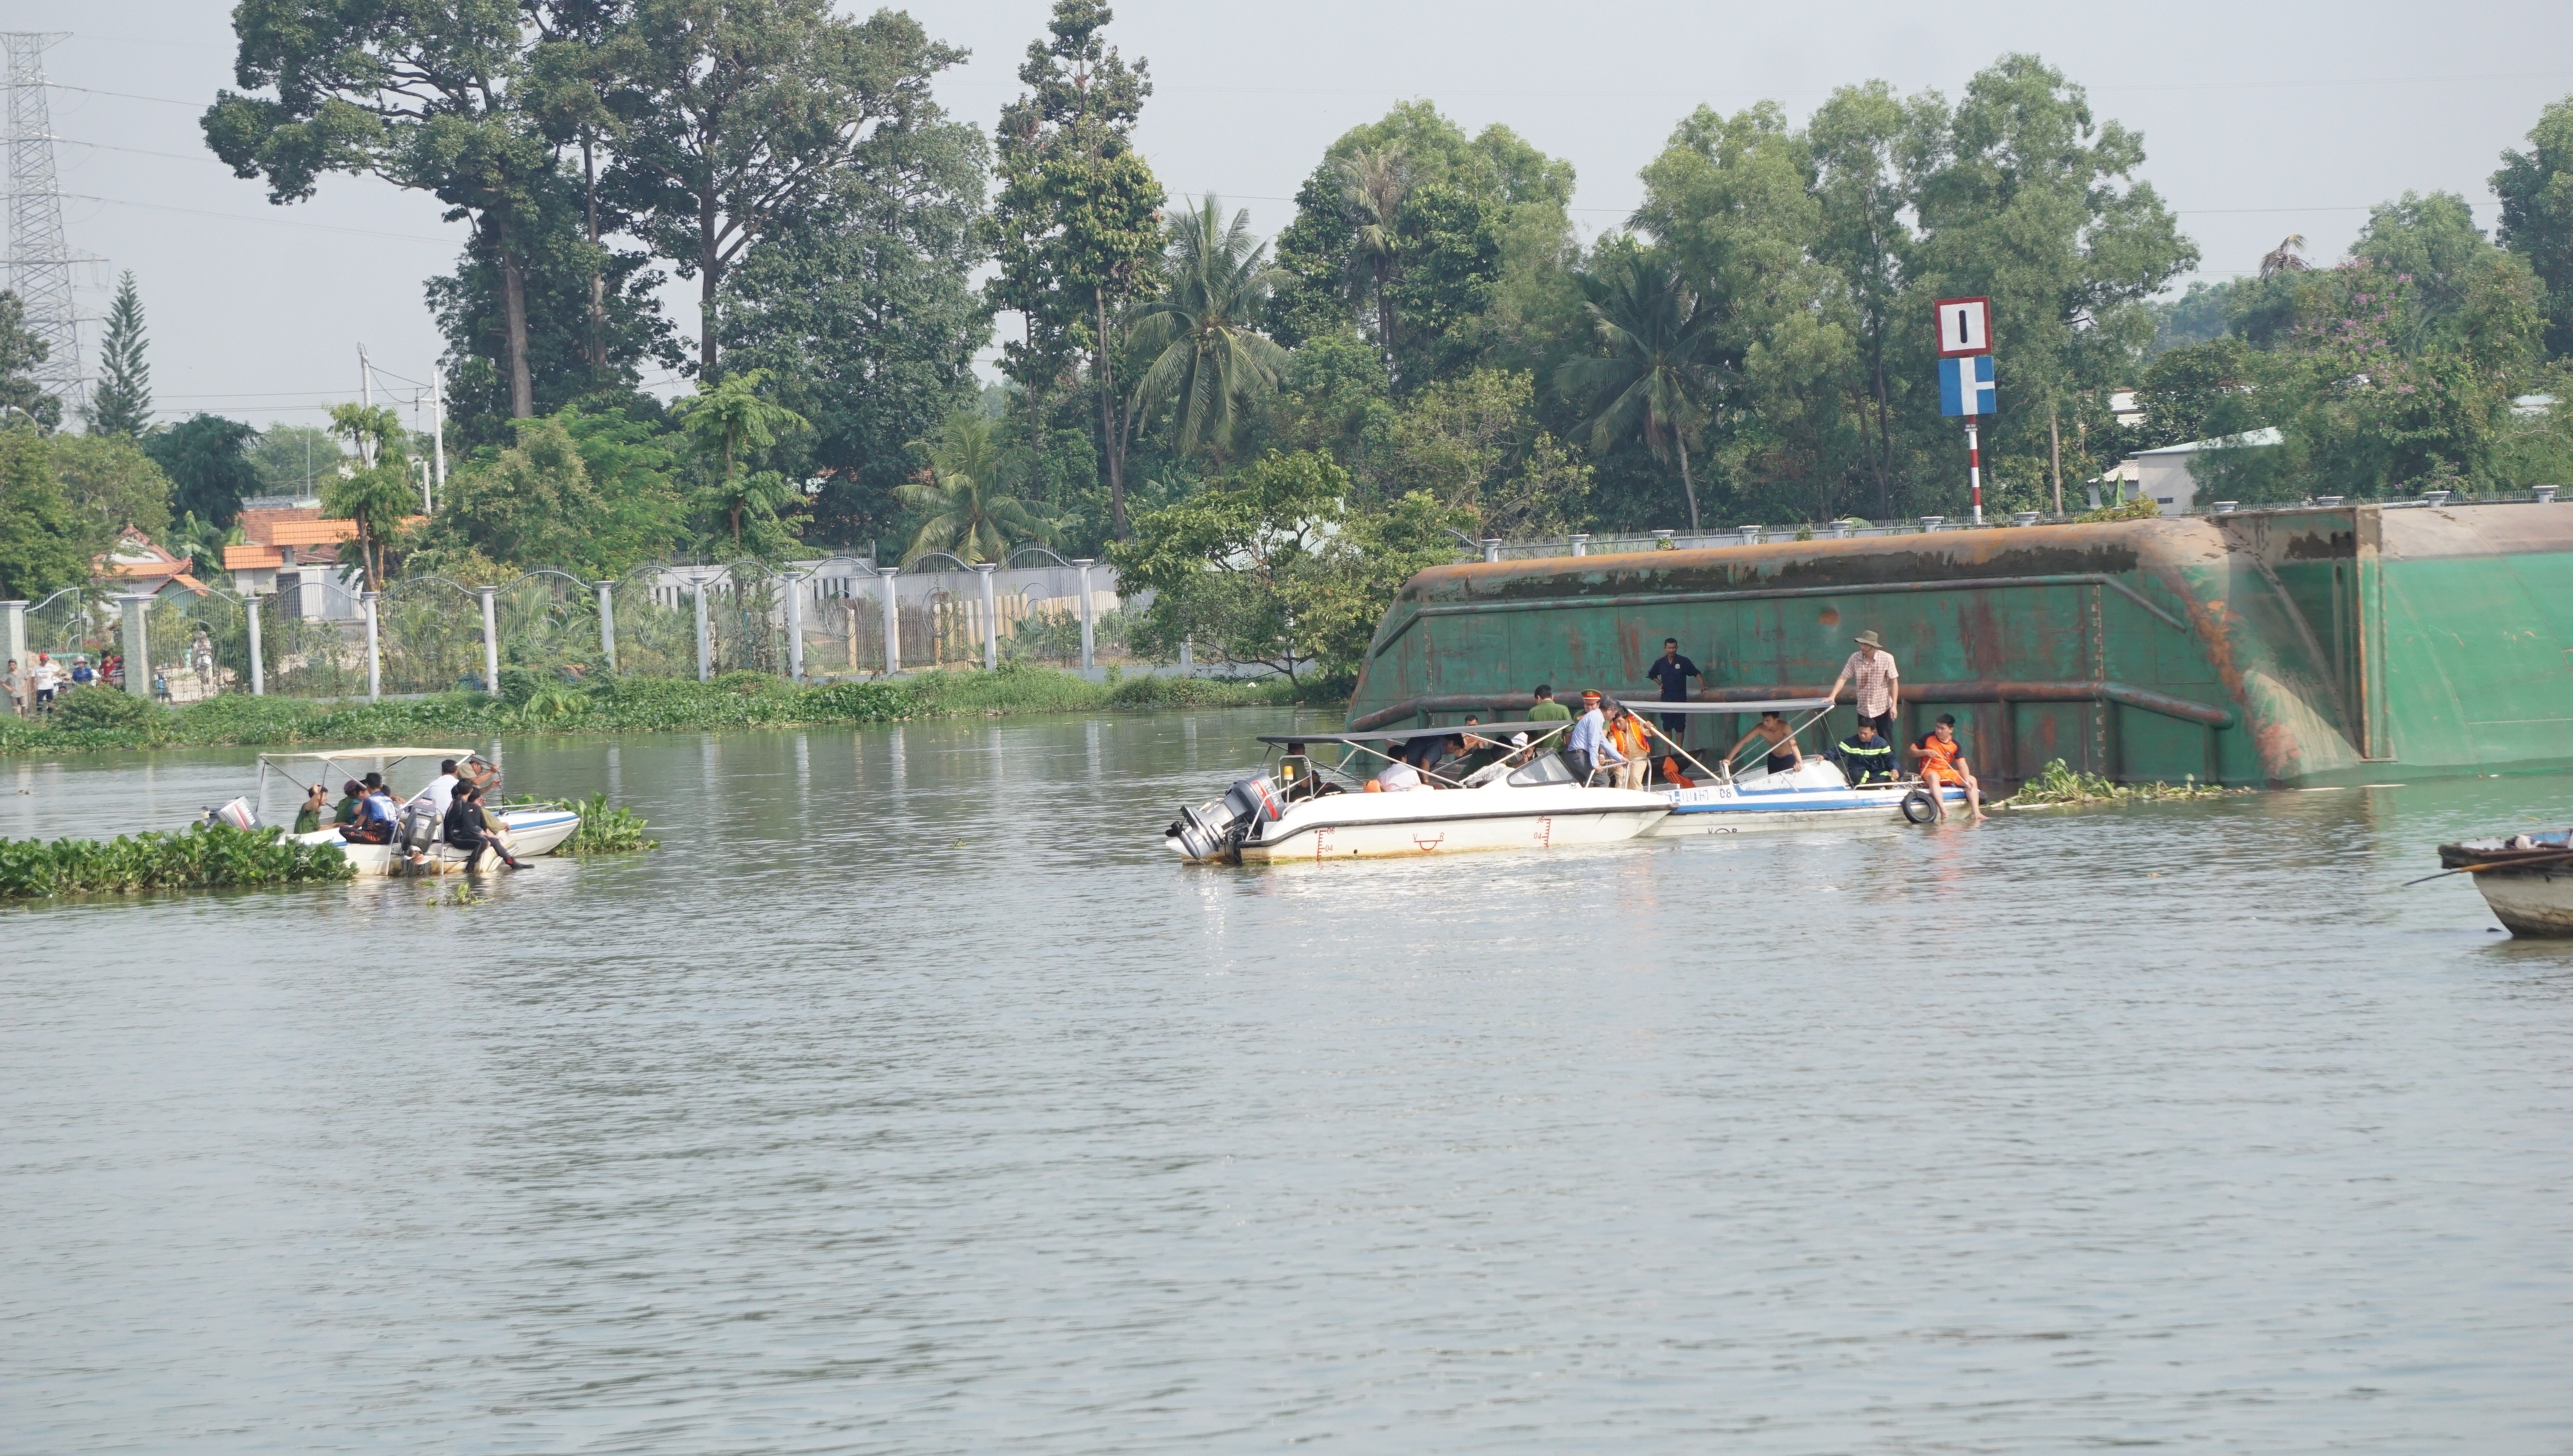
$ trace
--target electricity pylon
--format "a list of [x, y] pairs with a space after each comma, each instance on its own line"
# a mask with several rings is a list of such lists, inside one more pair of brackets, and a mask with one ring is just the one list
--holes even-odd
[[80, 353], [71, 261], [65, 238], [42, 54], [52, 45], [68, 38], [66, 33], [0, 32], [7, 59], [9, 180], [8, 217], [8, 284], [23, 306], [26, 328], [48, 346], [48, 358], [33, 370], [36, 381], [63, 401], [67, 417], [85, 401], [85, 379]]

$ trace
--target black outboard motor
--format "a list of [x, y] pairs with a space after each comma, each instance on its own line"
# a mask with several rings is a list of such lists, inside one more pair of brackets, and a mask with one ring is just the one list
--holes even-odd
[[443, 824], [435, 810], [428, 805], [406, 805], [402, 813], [400, 835], [402, 847], [407, 854], [424, 854], [440, 836]]
[[1261, 826], [1281, 818], [1286, 803], [1272, 777], [1262, 775], [1236, 781], [1223, 797], [1186, 810], [1166, 831], [1166, 846], [1187, 858], [1200, 861], [1220, 858], [1234, 851]]

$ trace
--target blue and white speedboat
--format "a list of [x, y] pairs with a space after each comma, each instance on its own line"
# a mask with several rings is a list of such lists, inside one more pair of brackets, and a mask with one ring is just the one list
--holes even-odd
[[[1643, 831], [1646, 838], [1738, 833], [1753, 829], [1804, 827], [1825, 823], [1928, 822], [1940, 814], [1929, 789], [1910, 776], [1891, 783], [1852, 786], [1837, 763], [1809, 753], [1793, 771], [1773, 774], [1760, 767], [1738, 773], [1719, 763], [1701, 784], [1664, 790], [1672, 812]], [[1811, 715], [1794, 725], [1800, 734], [1827, 713], [1833, 700], [1818, 698], [1726, 703], [1629, 701], [1625, 706], [1651, 721], [1661, 714], [1755, 716], [1767, 712]], [[1947, 804], [1963, 807], [1968, 800], [1963, 788], [1948, 785], [1939, 795]], [[1704, 771], [1707, 766], [1692, 755], [1687, 761]]]

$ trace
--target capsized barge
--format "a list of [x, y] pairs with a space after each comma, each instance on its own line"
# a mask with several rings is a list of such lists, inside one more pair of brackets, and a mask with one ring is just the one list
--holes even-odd
[[[1705, 670], [1699, 701], [1745, 701], [1822, 695], [1863, 630], [1877, 630], [1901, 663], [1906, 738], [1952, 712], [1988, 791], [2037, 774], [2050, 759], [2120, 780], [2321, 786], [2417, 775], [2573, 768], [2573, 504], [2522, 502], [2316, 506], [2091, 524], [2057, 524], [1449, 565], [1426, 570], [1404, 585], [1374, 633], [1348, 713], [1353, 731], [1516, 713], [1541, 681], [1565, 691], [1597, 686], [1652, 712], [1645, 668], [1669, 636]], [[1694, 743], [1731, 742], [1744, 726], [1722, 714], [1693, 722]], [[1852, 726], [1846, 703], [1826, 723], [1834, 737]]]

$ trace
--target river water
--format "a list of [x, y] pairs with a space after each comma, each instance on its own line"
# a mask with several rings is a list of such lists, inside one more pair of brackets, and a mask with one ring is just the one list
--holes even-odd
[[[1538, 855], [1240, 871], [1180, 866], [1157, 843], [1175, 804], [1216, 792], [1279, 712], [1213, 712], [503, 745], [511, 791], [608, 792], [650, 817], [665, 847], [625, 860], [543, 863], [458, 906], [417, 882], [324, 887], [0, 912], [0, 1450], [534, 1452], [2055, 1452], [2131, 1443], [2214, 1451], [2573, 1451], [2573, 946], [2510, 942], [2461, 878], [2403, 890], [2443, 837], [2573, 819], [2573, 779], [2492, 779], [2002, 818], [1983, 828], [1794, 833]], [[246, 751], [0, 764], [0, 835], [167, 827], [242, 786]]]

